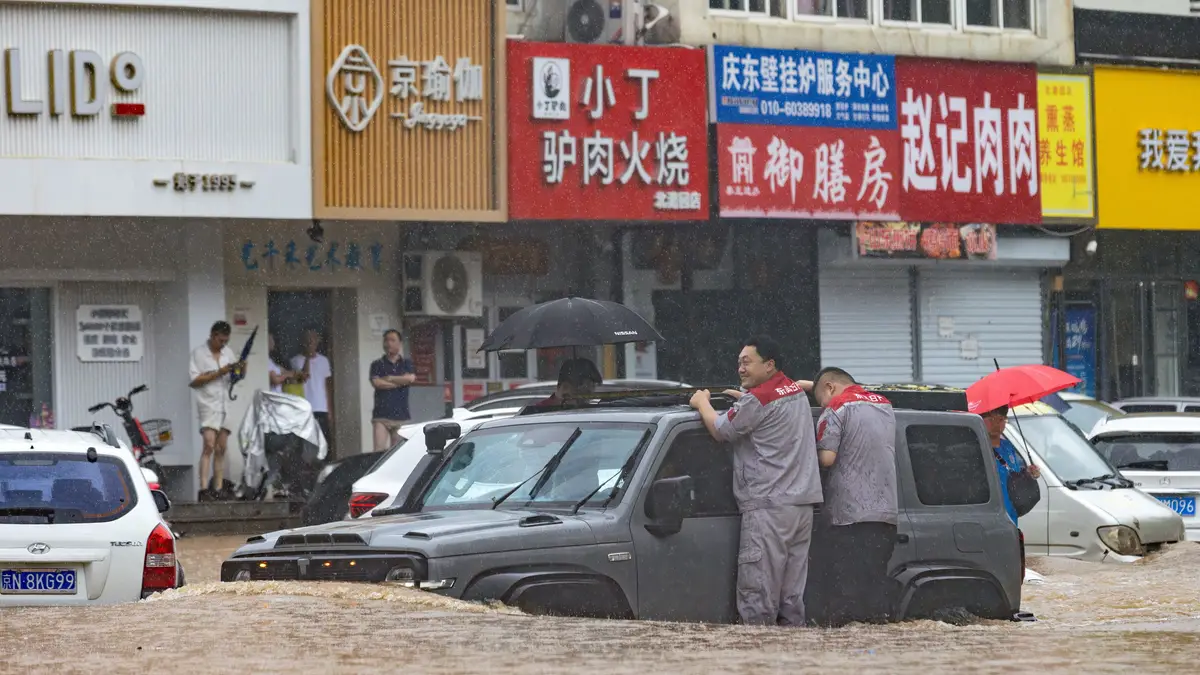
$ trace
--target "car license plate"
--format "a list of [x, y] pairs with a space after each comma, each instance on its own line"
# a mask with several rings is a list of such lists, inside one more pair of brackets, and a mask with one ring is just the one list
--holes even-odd
[[0, 594], [33, 594], [56, 595], [75, 594], [77, 586], [77, 575], [75, 570], [62, 569], [44, 570], [8, 570], [0, 571]]
[[1181, 516], [1192, 517], [1196, 515], [1196, 498], [1192, 496], [1164, 495], [1156, 495], [1156, 498], [1171, 508]]

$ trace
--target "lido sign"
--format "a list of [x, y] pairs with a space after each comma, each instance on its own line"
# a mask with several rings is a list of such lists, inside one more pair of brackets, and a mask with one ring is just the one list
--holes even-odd
[[[22, 51], [16, 48], [4, 49], [3, 62], [3, 89], [7, 115], [14, 118], [33, 118], [47, 112], [56, 118], [68, 112], [75, 117], [95, 117], [105, 109], [108, 91], [104, 81], [106, 75], [111, 87], [119, 94], [132, 94], [138, 90], [144, 78], [145, 69], [141, 58], [133, 52], [121, 52], [106, 63], [99, 53], [88, 50], [49, 50], [46, 56], [47, 71], [46, 89], [27, 97], [22, 74]], [[108, 107], [113, 117], [139, 117], [145, 114], [145, 104], [119, 101]]]

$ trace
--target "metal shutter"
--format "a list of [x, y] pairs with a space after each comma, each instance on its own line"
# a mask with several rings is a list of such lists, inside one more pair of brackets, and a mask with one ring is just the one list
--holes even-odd
[[[932, 269], [919, 272], [922, 380], [927, 383], [966, 387], [995, 369], [993, 359], [998, 359], [1000, 367], [1043, 363], [1043, 297], [1038, 270], [952, 270]], [[973, 337], [977, 344], [977, 357], [964, 359], [963, 341]], [[943, 338], [939, 332], [939, 322], [953, 323], [953, 335]]]
[[[913, 382], [912, 317], [908, 268], [882, 268], [825, 269], [820, 272], [819, 281], [821, 355], [822, 367], [835, 366], [845, 369], [861, 382], [870, 383]], [[792, 377], [812, 377], [804, 374], [796, 374]]]

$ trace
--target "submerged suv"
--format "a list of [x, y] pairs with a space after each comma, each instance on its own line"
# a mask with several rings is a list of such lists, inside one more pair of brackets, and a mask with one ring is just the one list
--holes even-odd
[[[607, 402], [578, 410], [529, 414], [484, 422], [461, 438], [457, 423], [445, 422], [425, 428], [428, 452], [390, 509], [378, 509], [370, 521], [347, 521], [253, 537], [222, 565], [222, 581], [281, 579], [395, 582], [470, 601], [499, 600], [531, 613], [682, 621], [735, 622], [735, 586], [740, 519], [732, 491], [732, 466], [728, 448], [714, 441], [680, 395], [657, 397], [638, 392], [639, 399]], [[1014, 618], [1019, 611], [1023, 567], [1017, 530], [1005, 513], [997, 472], [980, 416], [945, 411], [897, 409], [896, 449], [900, 513], [897, 544], [889, 569], [894, 582], [893, 617], [929, 616], [941, 609], [962, 608], [985, 618]], [[959, 390], [945, 409], [965, 409], [965, 398]], [[872, 388], [896, 400], [892, 389]], [[810, 577], [810, 588], [824, 582]]]

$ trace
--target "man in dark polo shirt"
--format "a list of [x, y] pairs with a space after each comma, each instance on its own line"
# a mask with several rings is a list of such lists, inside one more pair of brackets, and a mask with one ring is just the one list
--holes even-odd
[[369, 374], [371, 384], [375, 389], [372, 419], [375, 451], [389, 450], [397, 440], [398, 428], [410, 420], [409, 399], [409, 387], [415, 380], [415, 371], [412, 361], [402, 355], [402, 338], [400, 332], [390, 328], [384, 334], [383, 342], [385, 353], [383, 357], [371, 363]]

